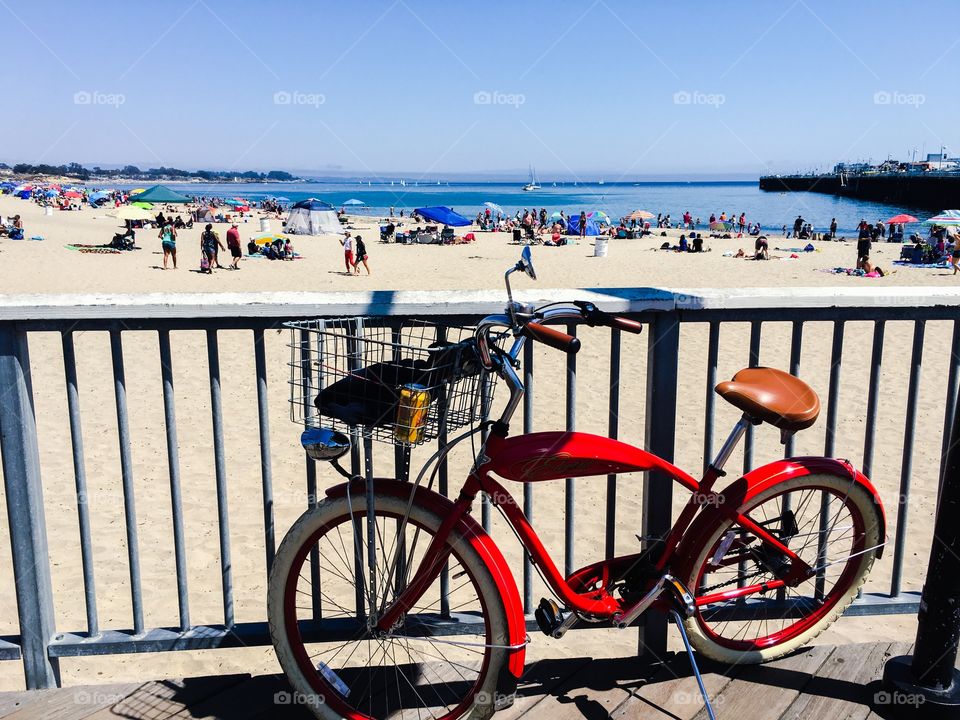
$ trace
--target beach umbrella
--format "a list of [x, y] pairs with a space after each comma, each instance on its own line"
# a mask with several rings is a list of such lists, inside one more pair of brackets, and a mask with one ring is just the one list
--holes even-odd
[[490, 209], [492, 212], [499, 213], [502, 215], [506, 215], [506, 213], [502, 207], [495, 203], [491, 202], [483, 202], [484, 206]]
[[342, 204], [348, 206], [362, 206], [366, 204], [358, 199], [349, 199]]
[[550, 219], [558, 220], [563, 218], [564, 216], [559, 211], [555, 211], [550, 215]]
[[905, 224], [917, 222], [918, 218], [908, 214], [899, 214], [891, 218], [886, 221], [886, 225], [897, 224]]
[[145, 188], [138, 188], [129, 191], [129, 195], [134, 195], [145, 192]]
[[471, 225], [471, 221], [446, 206], [430, 206], [432, 207], [415, 208], [415, 213], [421, 217], [434, 222], [457, 227], [462, 227]]
[[153, 206], [151, 203], [138, 201], [131, 203], [132, 206], [146, 210], [150, 210]]
[[247, 204], [247, 202], [242, 200], [236, 199], [228, 199], [223, 202], [228, 205], [235, 206], [233, 207], [243, 206]]
[[115, 214], [116, 217], [121, 220], [138, 220], [147, 221], [153, 219], [153, 215], [147, 210], [143, 208], [131, 205], [120, 207]]
[[713, 231], [728, 231], [732, 229], [732, 223], [724, 221], [716, 221], [709, 224], [709, 229]]
[[275, 240], [279, 240], [285, 243], [288, 239], [287, 235], [277, 233], [263, 233], [253, 237], [253, 242], [258, 245], [267, 245], [272, 244]]
[[610, 220], [608, 215], [603, 211], [598, 210], [587, 214], [588, 217], [592, 217], [596, 222], [599, 218], [599, 221], [610, 225]]
[[623, 219], [628, 220], [637, 220], [637, 221], [649, 219], [654, 217], [654, 215], [647, 211], [638, 209], [632, 212]]
[[928, 225], [951, 226], [960, 226], [960, 210], [946, 210], [939, 214], [924, 221], [924, 224]]
[[75, 190], [69, 190], [63, 193], [64, 197], [72, 199], [82, 198], [82, 194]]
[[59, 193], [55, 190], [48, 190], [44, 192], [45, 197], [52, 198], [52, 197], [56, 197]]

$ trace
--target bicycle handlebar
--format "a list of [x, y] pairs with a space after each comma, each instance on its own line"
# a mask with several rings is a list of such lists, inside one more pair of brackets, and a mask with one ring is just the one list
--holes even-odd
[[522, 326], [520, 334], [528, 339], [535, 340], [558, 350], [571, 354], [576, 354], [581, 346], [580, 339], [536, 322], [531, 321]]

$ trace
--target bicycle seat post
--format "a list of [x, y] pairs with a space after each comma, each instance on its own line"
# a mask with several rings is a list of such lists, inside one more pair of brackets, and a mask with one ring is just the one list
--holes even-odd
[[755, 422], [745, 413], [738, 421], [711, 463], [710, 467], [717, 476], [723, 475], [723, 468], [732, 453], [744, 435], [748, 427]]

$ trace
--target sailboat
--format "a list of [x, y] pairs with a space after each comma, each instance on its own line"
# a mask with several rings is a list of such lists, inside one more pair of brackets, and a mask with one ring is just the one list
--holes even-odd
[[533, 191], [541, 189], [540, 185], [537, 178], [535, 169], [531, 166], [529, 170], [529, 182], [523, 186], [522, 191]]

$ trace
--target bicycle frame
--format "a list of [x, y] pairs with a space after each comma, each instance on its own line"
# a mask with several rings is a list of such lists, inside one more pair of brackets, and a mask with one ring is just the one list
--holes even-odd
[[419, 600], [420, 595], [437, 577], [446, 558], [446, 542], [452, 528], [469, 512], [478, 493], [485, 492], [494, 505], [500, 508], [550, 587], [568, 608], [580, 616], [594, 620], [612, 619], [626, 610], [616, 597], [593, 589], [581, 592], [575, 587], [585, 571], [601, 567], [607, 573], [611, 563], [634, 560], [637, 556], [628, 556], [599, 562], [575, 572], [568, 578], [564, 578], [514, 498], [490, 473], [521, 482], [537, 482], [564, 478], [658, 470], [691, 492], [691, 500], [681, 512], [667, 537], [654, 566], [658, 574], [666, 572], [700, 510], [706, 507], [711, 515], [732, 516], [740, 526], [790, 559], [792, 568], [784, 578], [768, 582], [763, 586], [747, 586], [710, 598], [710, 602], [721, 602], [786, 586], [807, 579], [813, 572], [812, 568], [770, 532], [734, 509], [724, 510], [721, 496], [713, 492], [713, 486], [722, 474], [722, 468], [751, 421], [744, 416], [738, 423], [702, 479], [698, 481], [673, 464], [646, 451], [609, 438], [574, 432], [549, 432], [507, 437], [491, 433], [476, 468], [468, 477], [443, 524], [425, 554], [425, 559], [405, 589], [377, 623], [378, 629], [386, 631]]

